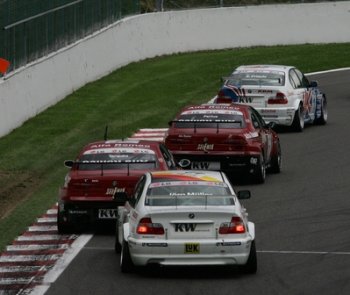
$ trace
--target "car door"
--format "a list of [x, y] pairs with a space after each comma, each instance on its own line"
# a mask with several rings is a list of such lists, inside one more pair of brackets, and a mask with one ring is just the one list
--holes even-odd
[[300, 70], [296, 69], [295, 68], [295, 72], [301, 81], [301, 87], [305, 89], [304, 98], [303, 96], [303, 101], [305, 113], [306, 116], [310, 116], [310, 119], [314, 120], [315, 109], [316, 107], [317, 90], [313, 87], [311, 87], [309, 80], [304, 76]]
[[273, 140], [271, 129], [267, 127], [267, 125], [259, 113], [253, 108], [251, 108], [251, 119], [254, 127], [257, 131], [259, 134], [262, 143], [264, 154], [265, 163], [269, 163], [271, 159], [271, 155]]
[[308, 82], [305, 81], [306, 77], [303, 81], [303, 75], [299, 76], [297, 73], [296, 69], [291, 69], [289, 72], [289, 76], [290, 84], [292, 85], [293, 89], [293, 94], [294, 92], [293, 98], [298, 101], [301, 101], [303, 105], [304, 113], [304, 117], [307, 112], [308, 114], [308, 109], [310, 97], [310, 92], [307, 87]]

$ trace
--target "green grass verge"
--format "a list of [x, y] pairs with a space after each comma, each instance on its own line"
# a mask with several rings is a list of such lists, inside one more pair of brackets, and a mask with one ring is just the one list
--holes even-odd
[[[215, 95], [221, 84], [220, 78], [227, 75], [236, 67], [242, 64], [281, 64], [294, 65], [306, 72], [311, 72], [350, 66], [350, 43], [345, 44], [309, 45], [261, 47], [191, 53], [160, 57], [128, 65], [103, 78], [76, 91], [54, 106], [30, 120], [10, 134], [0, 139], [0, 175], [13, 176], [15, 184], [18, 176], [27, 175], [27, 181], [8, 188], [14, 195], [19, 188], [26, 192], [21, 201], [16, 201], [15, 208], [9, 215], [0, 219], [0, 251], [57, 201], [58, 186], [62, 184], [66, 170], [63, 166], [64, 159], [73, 159], [82, 146], [89, 142], [102, 139], [105, 126], [109, 125], [109, 138], [119, 138], [129, 136], [139, 128], [167, 127], [167, 123], [181, 107], [192, 103], [197, 104], [207, 101]], [[5, 186], [9, 178], [1, 177], [0, 186]], [[6, 200], [6, 194], [2, 194], [0, 202]]]

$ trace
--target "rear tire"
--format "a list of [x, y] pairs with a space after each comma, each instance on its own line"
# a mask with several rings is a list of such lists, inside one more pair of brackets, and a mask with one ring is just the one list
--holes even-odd
[[265, 161], [263, 155], [261, 155], [258, 164], [257, 171], [255, 172], [254, 179], [255, 183], [261, 184], [265, 182], [266, 176], [266, 168]]
[[246, 274], [255, 274], [257, 271], [257, 256], [256, 252], [255, 241], [252, 241], [250, 251], [250, 253], [247, 261], [246, 264], [241, 267], [243, 273], [244, 272]]
[[325, 125], [327, 122], [328, 118], [328, 114], [327, 103], [326, 96], [323, 96], [321, 106], [321, 116], [315, 120], [315, 124], [320, 125]]
[[132, 272], [134, 268], [134, 265], [131, 259], [128, 243], [125, 241], [124, 240], [121, 249], [120, 262], [120, 266], [121, 272], [126, 273]]
[[277, 149], [278, 149], [276, 154], [272, 156], [271, 160], [270, 171], [270, 172], [275, 173], [280, 173], [281, 171], [282, 159], [282, 155], [281, 151], [280, 142], [278, 142]]
[[69, 234], [73, 232], [73, 230], [71, 224], [66, 222], [63, 222], [63, 217], [62, 215], [58, 210], [57, 215], [57, 229], [59, 234]]
[[304, 128], [305, 123], [304, 121], [303, 108], [300, 104], [298, 110], [296, 110], [293, 121], [292, 125], [292, 129], [297, 132], [302, 132]]
[[[121, 253], [122, 246], [121, 245], [119, 242], [119, 232], [118, 225], [116, 226], [115, 241], [115, 253]], [[118, 224], [118, 221], [117, 222]]]

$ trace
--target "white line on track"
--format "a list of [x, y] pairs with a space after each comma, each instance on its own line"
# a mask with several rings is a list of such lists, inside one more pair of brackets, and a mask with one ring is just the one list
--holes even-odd
[[55, 254], [52, 254], [48, 255], [6, 255], [0, 256], [0, 262], [25, 262], [40, 261], [57, 260], [62, 256], [60, 255]]
[[42, 244], [34, 244], [32, 245], [10, 245], [6, 247], [6, 250], [9, 251], [27, 251], [46, 250], [53, 250], [68, 249], [70, 245], [66, 244]]
[[342, 71], [350, 70], [350, 68], [348, 67], [344, 68], [342, 68], [330, 70], [315, 72], [304, 74], [307, 75], [312, 75], [325, 74], [333, 72], [337, 72]]
[[36, 287], [28, 294], [37, 295], [43, 295], [49, 288], [51, 283], [55, 282], [56, 280], [74, 258], [84, 247], [90, 240], [94, 235], [84, 235], [80, 235], [71, 245], [58, 260], [54, 266], [45, 276], [41, 285]]
[[43, 218], [38, 218], [37, 221], [37, 223], [45, 223], [56, 222], [57, 220], [57, 218], [53, 217], [41, 217]]
[[258, 253], [278, 254], [295, 254], [314, 255], [350, 255], [350, 252], [344, 252], [326, 251], [283, 251], [265, 250], [257, 250]]
[[50, 225], [48, 226], [44, 225], [41, 225], [37, 226], [30, 226], [28, 229], [29, 232], [42, 231], [57, 231], [57, 225]]
[[[52, 240], [62, 240], [65, 236], [59, 235], [40, 235], [26, 236], [22, 235], [24, 236], [20, 236], [15, 240], [20, 241], [35, 241]], [[68, 238], [69, 240], [70, 236], [66, 236], [67, 240]]]
[[45, 265], [41, 266], [12, 266], [0, 267], [0, 273], [10, 273], [27, 272], [31, 272], [46, 271], [53, 267], [51, 266], [53, 265]]
[[47, 210], [46, 214], [52, 215], [50, 214], [54, 215], [52, 214], [57, 214], [57, 211], [59, 210], [55, 209], [51, 209]]

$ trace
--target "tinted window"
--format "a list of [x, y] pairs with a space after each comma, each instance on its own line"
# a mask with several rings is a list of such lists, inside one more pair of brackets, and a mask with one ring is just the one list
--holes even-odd
[[310, 83], [309, 82], [307, 78], [297, 69], [295, 69], [295, 71], [298, 77], [301, 82], [301, 86], [305, 88], [308, 88]]
[[128, 169], [133, 170], [143, 170], [156, 169], [158, 166], [156, 155], [153, 153], [103, 153], [97, 152], [95, 153], [90, 153], [82, 155], [79, 159], [78, 169], [81, 170], [101, 170], [99, 169], [108, 170]]
[[283, 86], [285, 83], [285, 76], [283, 72], [275, 71], [268, 72], [262, 71], [261, 72], [257, 71], [246, 71], [242, 72], [235, 72], [229, 77], [225, 83], [225, 85], [231, 85], [236, 86], [247, 85], [270, 86]]
[[255, 109], [251, 108], [250, 110], [251, 112], [251, 116], [252, 122], [255, 128], [264, 128], [266, 124], [262, 117], [261, 116]]
[[294, 70], [290, 70], [290, 83], [292, 84], [293, 88], [300, 88], [301, 86], [301, 81]]
[[237, 128], [241, 128], [245, 127], [245, 123], [242, 115], [237, 115], [215, 114], [186, 114], [181, 116], [174, 122], [174, 126], [178, 128], [209, 128], [222, 129]]
[[148, 187], [145, 205], [152, 206], [204, 206], [206, 205], [215, 206], [234, 205], [234, 200], [232, 195], [226, 184], [213, 182], [201, 181], [166, 181], [153, 183]]
[[166, 147], [162, 144], [160, 144], [160, 149], [163, 156], [169, 169], [175, 169], [176, 167], [176, 165], [174, 159], [172, 155]]

